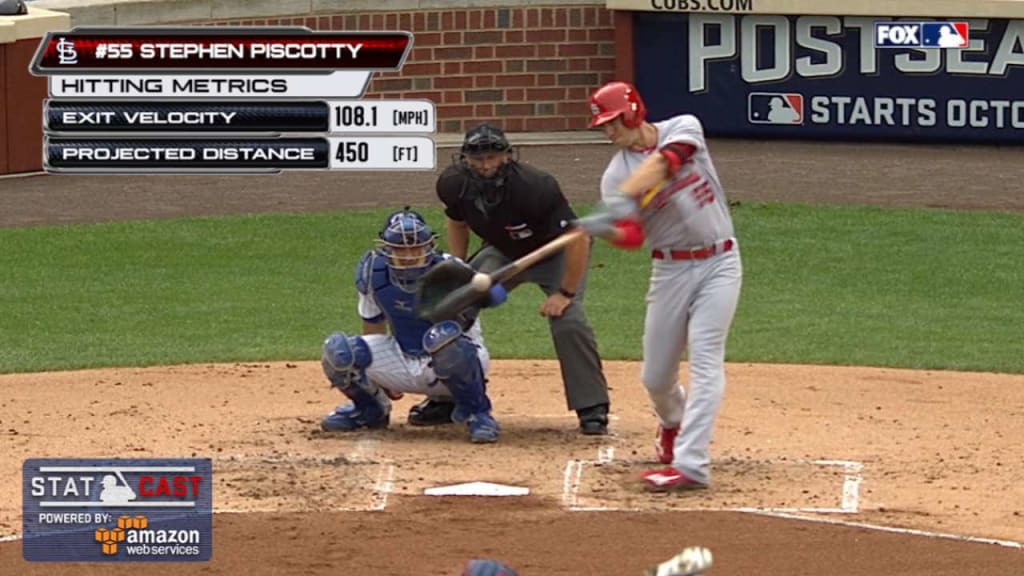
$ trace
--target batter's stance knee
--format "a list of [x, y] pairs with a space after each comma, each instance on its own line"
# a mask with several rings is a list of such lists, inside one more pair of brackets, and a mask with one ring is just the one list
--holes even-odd
[[372, 354], [367, 342], [360, 336], [348, 336], [344, 333], [338, 332], [330, 335], [324, 342], [322, 349], [322, 367], [325, 375], [334, 387], [343, 389], [352, 384], [360, 382], [364, 378], [365, 370], [372, 362]]

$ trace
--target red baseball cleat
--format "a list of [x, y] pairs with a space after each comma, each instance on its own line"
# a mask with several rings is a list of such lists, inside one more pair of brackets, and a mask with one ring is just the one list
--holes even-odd
[[672, 467], [654, 470], [643, 473], [641, 476], [646, 488], [653, 491], [673, 491], [703, 489], [707, 488], [707, 485], [696, 481], [690, 478], [678, 470]]
[[679, 431], [679, 426], [672, 428], [666, 428], [659, 425], [656, 438], [656, 446], [657, 460], [663, 464], [671, 464], [673, 460], [674, 444], [675, 439]]

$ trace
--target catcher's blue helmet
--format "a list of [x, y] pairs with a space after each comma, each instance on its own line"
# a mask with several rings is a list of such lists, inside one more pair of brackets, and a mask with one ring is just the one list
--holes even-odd
[[396, 285], [406, 290], [413, 290], [417, 279], [430, 267], [433, 257], [436, 253], [436, 236], [420, 214], [406, 207], [389, 215], [377, 241], [379, 254], [387, 259], [390, 279]]

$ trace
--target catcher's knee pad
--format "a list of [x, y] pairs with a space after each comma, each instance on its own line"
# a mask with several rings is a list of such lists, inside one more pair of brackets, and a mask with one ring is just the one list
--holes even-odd
[[351, 336], [339, 332], [330, 335], [324, 342], [322, 349], [322, 365], [325, 375], [334, 386], [343, 390], [353, 384], [359, 384], [365, 381], [365, 369], [372, 363], [372, 352], [363, 337]]
[[460, 339], [463, 334], [463, 330], [459, 324], [452, 320], [446, 320], [435, 324], [428, 329], [424, 334], [422, 341], [423, 349], [433, 356], [433, 355], [447, 345]]
[[467, 338], [463, 338], [463, 330], [457, 322], [449, 320], [433, 325], [423, 336], [423, 347], [432, 356], [434, 371], [437, 376], [442, 379], [448, 378], [453, 374], [463, 374], [479, 368], [479, 363], [477, 355], [477, 346]]

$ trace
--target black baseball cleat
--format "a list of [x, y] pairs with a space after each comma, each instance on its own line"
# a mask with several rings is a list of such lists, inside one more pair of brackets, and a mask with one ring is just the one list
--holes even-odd
[[452, 414], [455, 408], [455, 402], [447, 399], [427, 398], [411, 408], [408, 415], [408, 423], [413, 426], [433, 426], [449, 424], [453, 423]]
[[581, 433], [585, 435], [608, 435], [608, 420], [609, 404], [599, 404], [588, 408], [577, 410], [580, 424], [579, 428]]

